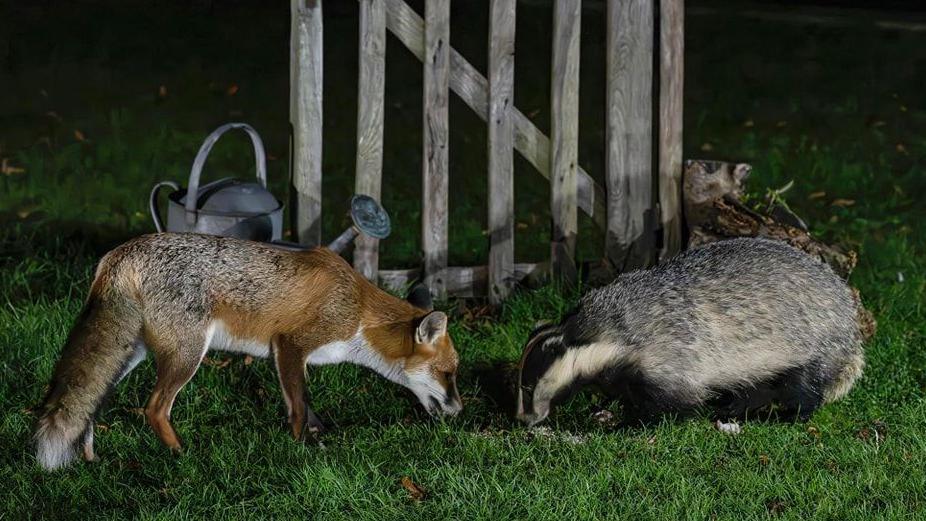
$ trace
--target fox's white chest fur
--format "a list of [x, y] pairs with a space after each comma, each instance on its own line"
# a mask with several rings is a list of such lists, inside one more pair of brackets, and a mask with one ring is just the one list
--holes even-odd
[[222, 321], [217, 320], [210, 323], [206, 336], [207, 350], [217, 350], [247, 354], [253, 356], [265, 358], [269, 356], [270, 350], [269, 344], [263, 343], [248, 339], [243, 339], [232, 336]]
[[[369, 367], [390, 379], [396, 381], [397, 373], [375, 350], [371, 349], [364, 336], [362, 330], [358, 330], [353, 337], [346, 341], [338, 341], [322, 345], [310, 353], [307, 361], [308, 365], [327, 365], [347, 362]], [[207, 333], [207, 350], [214, 350], [247, 354], [252, 356], [266, 358], [270, 356], [270, 345], [249, 339], [242, 339], [231, 335], [228, 329], [222, 321], [217, 320], [210, 323]]]

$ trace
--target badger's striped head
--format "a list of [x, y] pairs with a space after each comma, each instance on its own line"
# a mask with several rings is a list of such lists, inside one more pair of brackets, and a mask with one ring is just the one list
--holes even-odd
[[522, 355], [519, 368], [519, 383], [517, 393], [517, 416], [519, 420], [531, 426], [545, 419], [549, 413], [551, 401], [556, 393], [555, 383], [550, 381], [550, 369], [565, 355], [566, 348], [563, 343], [563, 336], [560, 327], [554, 324], [547, 324], [536, 328], [531, 334]]
[[579, 340], [570, 332], [575, 323], [568, 318], [560, 325], [547, 325], [538, 327], [531, 335], [521, 358], [517, 402], [517, 418], [530, 426], [537, 424], [548, 416], [553, 405], [569, 398], [584, 385], [596, 381], [602, 373], [620, 363], [622, 350], [615, 342], [599, 339]]

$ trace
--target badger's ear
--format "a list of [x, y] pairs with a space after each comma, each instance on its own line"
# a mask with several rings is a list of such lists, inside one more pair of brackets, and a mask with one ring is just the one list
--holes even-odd
[[423, 318], [416, 329], [415, 336], [415, 344], [433, 344], [437, 339], [446, 334], [448, 319], [446, 314], [440, 311], [433, 311]]
[[423, 283], [419, 282], [410, 289], [406, 298], [409, 303], [417, 308], [429, 311], [433, 310], [433, 304], [431, 294], [429, 288]]

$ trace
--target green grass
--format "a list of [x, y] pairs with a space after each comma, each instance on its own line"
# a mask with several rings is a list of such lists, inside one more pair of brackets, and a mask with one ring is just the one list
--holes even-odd
[[[857, 248], [861, 261], [851, 280], [879, 321], [878, 334], [868, 343], [866, 375], [845, 400], [821, 409], [808, 424], [749, 422], [740, 437], [721, 436], [702, 418], [622, 431], [609, 430], [589, 417], [590, 406], [608, 405], [587, 394], [556, 410], [547, 424], [553, 431], [529, 431], [515, 424], [493, 401], [487, 367], [515, 361], [535, 320], [556, 318], [568, 310], [578, 294], [552, 286], [518, 294], [495, 316], [474, 318], [453, 302], [451, 330], [462, 358], [460, 384], [466, 408], [460, 417], [444, 421], [427, 418], [407, 392], [364, 370], [349, 366], [312, 369], [308, 382], [309, 402], [331, 429], [323, 448], [292, 442], [284, 427], [283, 401], [270, 363], [217, 354], [228, 366], [204, 365], [178, 398], [173, 420], [187, 447], [181, 457], [168, 454], [137, 412], [154, 382], [154, 363], [147, 361], [121, 384], [98, 420], [97, 447], [101, 462], [46, 475], [37, 469], [29, 448], [31, 425], [58, 351], [82, 302], [98, 255], [122, 239], [151, 229], [144, 211], [147, 189], [158, 178], [182, 180], [203, 134], [238, 110], [266, 135], [276, 190], [285, 193], [285, 12], [232, 8], [213, 17], [197, 13], [151, 13], [152, 30], [114, 22], [85, 31], [100, 13], [90, 8], [48, 21], [25, 13], [15, 27], [0, 81], [13, 94], [0, 97], [0, 154], [27, 172], [0, 177], [0, 475], [0, 520], [47, 517], [172, 519], [179, 518], [510, 519], [920, 519], [926, 517], [926, 332], [926, 166], [926, 123], [922, 34], [805, 26], [693, 14], [688, 23], [685, 156], [743, 159], [754, 164], [753, 193], [796, 182], [784, 196], [819, 236]], [[417, 263], [419, 128], [417, 64], [390, 42], [385, 203], [397, 222], [396, 235], [385, 242], [385, 263], [395, 266]], [[484, 126], [454, 104], [453, 169], [454, 259], [462, 263], [484, 261]], [[326, 90], [325, 198], [333, 208], [351, 192], [354, 110], [339, 118], [338, 104], [353, 107], [351, 87]], [[519, 258], [535, 260], [545, 252], [547, 192], [537, 175], [519, 163], [518, 182]], [[583, 165], [598, 178], [602, 170], [596, 72], [583, 63]], [[517, 104], [527, 113], [546, 106], [547, 59], [519, 49]], [[347, 66], [326, 68], [326, 82], [350, 86], [353, 32], [325, 47]], [[549, 29], [549, 19], [519, 5], [519, 47]], [[216, 146], [215, 165], [222, 170], [250, 164], [242, 140]], [[584, 15], [585, 60], [600, 59], [601, 16]], [[469, 39], [455, 29], [454, 44], [481, 68], [481, 28]], [[84, 44], [56, 47], [40, 38], [41, 23], [52, 24]], [[341, 14], [327, 2], [326, 36], [356, 25], [350, 11]], [[406, 475], [427, 492], [416, 502], [400, 483]], [[597, 235], [582, 234], [585, 259], [600, 251]], [[326, 236], [342, 226], [340, 213], [326, 213]], [[226, 46], [188, 46], [189, 34]], [[56, 81], [45, 65], [60, 67], [71, 82]], [[171, 97], [156, 103], [156, 87], [168, 83]], [[232, 81], [242, 86], [233, 98], [223, 90]], [[188, 16], [188, 25], [170, 23], [172, 15]], [[85, 75], [69, 73], [74, 63], [86, 65]], [[72, 130], [80, 128], [89, 141], [75, 141]], [[47, 110], [55, 110], [64, 121], [47, 121]], [[850, 206], [832, 206], [835, 199], [853, 199]], [[129, 16], [114, 9], [113, 21]], [[226, 35], [243, 30], [241, 41]], [[413, 85], [399, 89], [404, 75]]]

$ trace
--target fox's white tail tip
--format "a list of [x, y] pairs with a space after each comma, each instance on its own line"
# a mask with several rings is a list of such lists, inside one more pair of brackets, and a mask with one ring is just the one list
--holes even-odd
[[35, 442], [36, 458], [40, 466], [47, 471], [53, 471], [69, 465], [76, 457], [75, 443], [76, 437], [69, 436], [66, 429], [62, 429], [48, 423], [47, 418], [43, 418], [35, 434]]

